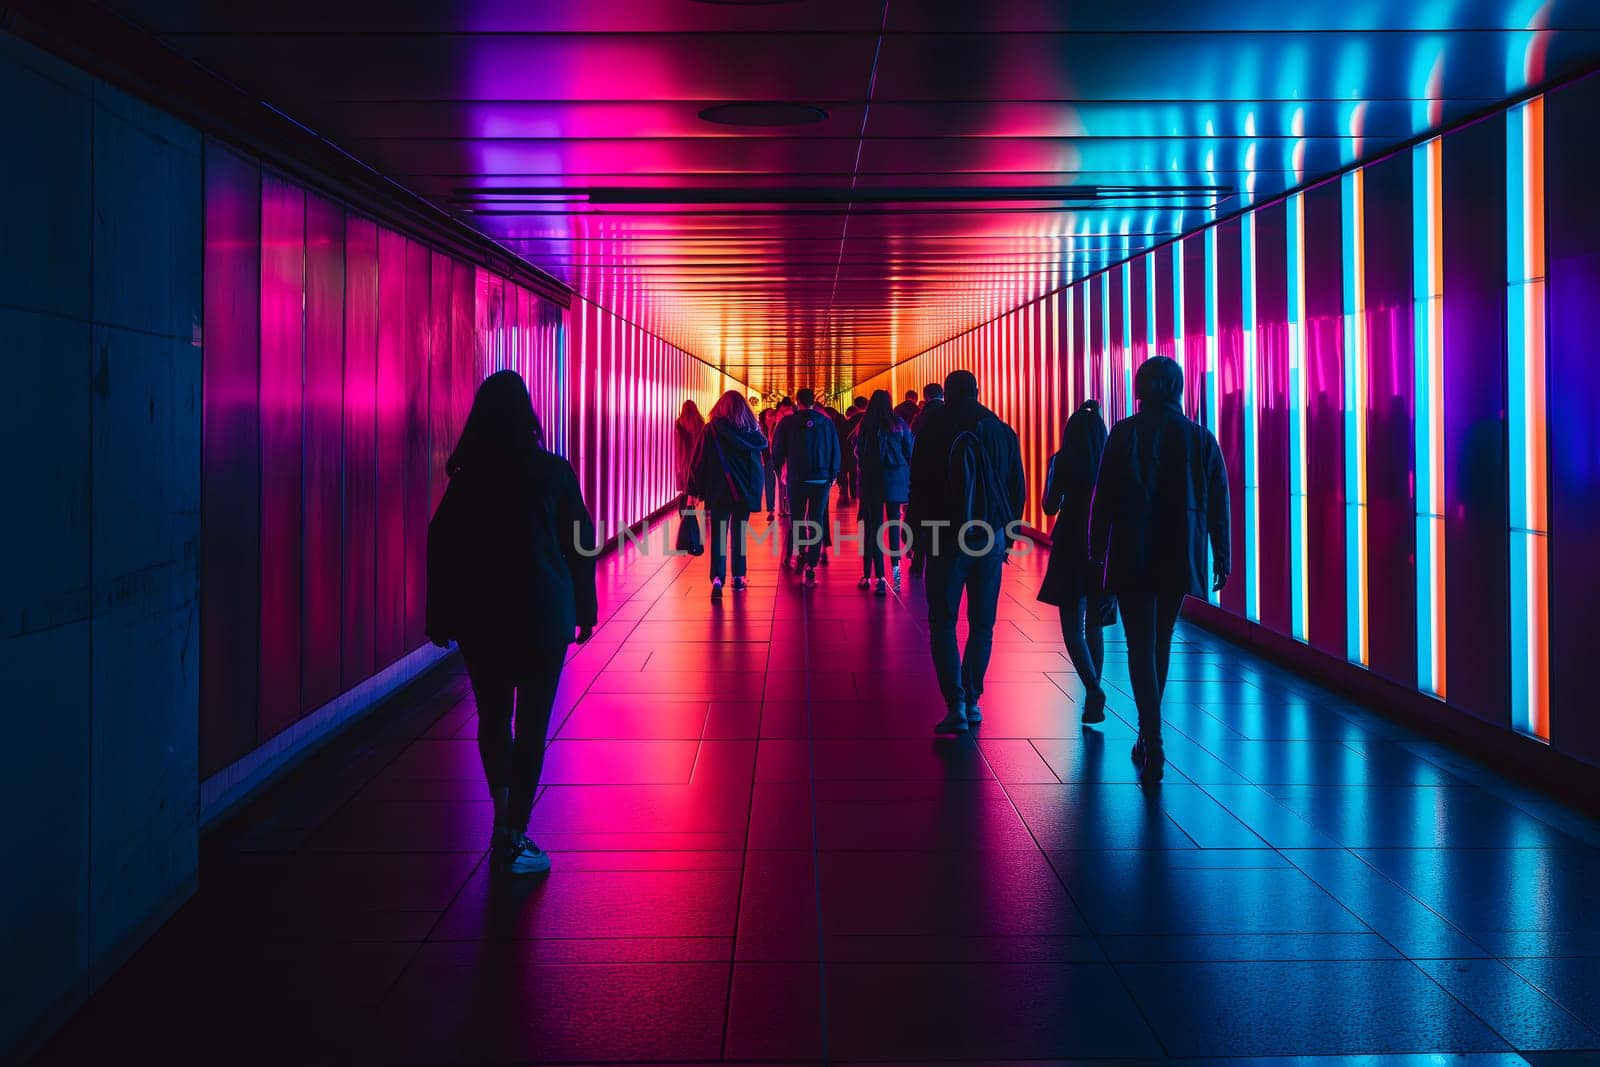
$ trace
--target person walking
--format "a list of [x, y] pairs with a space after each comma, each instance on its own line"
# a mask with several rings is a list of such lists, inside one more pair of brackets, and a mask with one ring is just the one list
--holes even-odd
[[676, 484], [680, 497], [680, 508], [688, 506], [690, 500], [689, 481], [694, 448], [706, 422], [693, 399], [685, 400], [675, 423], [675, 466]]
[[[925, 588], [928, 605], [931, 653], [947, 713], [934, 728], [936, 733], [958, 733], [983, 720], [979, 703], [992, 646], [1002, 570], [1009, 547], [1010, 524], [1022, 515], [1026, 490], [1017, 433], [979, 403], [978, 383], [971, 371], [956, 370], [946, 378], [943, 389], [946, 403], [929, 417], [914, 442], [908, 510], [920, 549], [926, 548]], [[958, 648], [956, 633], [963, 595], [967, 602], [968, 637], [964, 649]]]
[[[829, 492], [841, 466], [840, 442], [832, 420], [826, 412], [814, 406], [814, 393], [809, 389], [801, 389], [796, 394], [797, 410], [780, 423], [773, 446], [774, 458], [787, 477], [790, 505], [790, 527], [785, 549], [786, 566], [792, 556], [795, 570], [803, 570], [806, 585], [816, 585], [815, 569], [821, 558], [822, 540], [829, 523]], [[807, 544], [801, 548], [798, 536], [804, 522]]]
[[855, 450], [858, 463], [860, 486], [859, 516], [862, 523], [863, 553], [863, 573], [857, 587], [865, 589], [872, 585], [877, 596], [887, 596], [888, 584], [885, 575], [885, 548], [892, 559], [891, 569], [895, 588], [900, 587], [900, 511], [909, 494], [912, 439], [908, 425], [891, 410], [891, 396], [886, 390], [877, 390], [873, 395], [856, 431]]
[[777, 500], [777, 518], [780, 523], [787, 523], [790, 517], [787, 472], [773, 454], [772, 443], [777, 435], [777, 429], [787, 417], [793, 414], [796, 409], [794, 401], [789, 396], [785, 396], [779, 401], [771, 429], [767, 435], [769, 439], [768, 459], [776, 478]]
[[777, 505], [778, 473], [775, 465], [772, 460], [770, 444], [779, 417], [776, 408], [768, 408], [759, 413], [758, 422], [761, 431], [770, 443], [762, 450], [761, 457], [763, 480], [763, 498], [769, 523], [774, 519]]
[[[855, 495], [854, 490], [856, 474], [854, 455], [848, 444], [853, 426], [851, 419], [854, 409], [852, 404], [846, 410], [828, 409], [828, 413], [833, 422], [841, 448], [841, 461], [836, 480], [839, 491], [839, 503], [843, 505], [850, 504]], [[824, 541], [822, 559], [826, 560], [827, 550], [832, 545], [830, 529]]]
[[1105, 601], [1091, 595], [1100, 582], [1090, 582], [1088, 540], [1090, 506], [1107, 435], [1098, 400], [1088, 399], [1069, 417], [1062, 431], [1060, 449], [1049, 460], [1041, 510], [1048, 516], [1059, 516], [1051, 531], [1051, 545], [1046, 572], [1037, 599], [1058, 608], [1065, 647], [1085, 690], [1082, 722], [1092, 724], [1104, 721], [1106, 698], [1102, 685], [1104, 653], [1103, 631]]
[[547, 731], [568, 644], [590, 640], [597, 620], [593, 524], [571, 465], [542, 446], [542, 433], [523, 379], [510, 370], [491, 375], [480, 385], [457, 444], [445, 467], [450, 481], [427, 530], [425, 631], [437, 646], [459, 645], [470, 679], [478, 714], [478, 747], [494, 810], [490, 860], [495, 870], [521, 875], [548, 872], [552, 861], [526, 834], [542, 769]]
[[1139, 735], [1131, 754], [1144, 785], [1160, 782], [1164, 768], [1160, 711], [1170, 658], [1173, 631], [1185, 596], [1203, 596], [1207, 588], [1207, 542], [1211, 552], [1209, 588], [1220, 591], [1230, 574], [1231, 558], [1227, 473], [1215, 436], [1182, 413], [1183, 377], [1181, 368], [1169, 357], [1153, 357], [1140, 364], [1133, 383], [1140, 410], [1113, 426], [1106, 443], [1091, 505], [1089, 546], [1091, 575], [1100, 578], [1103, 591], [1117, 595], [1128, 647], [1128, 672], [1138, 712]]
[[[943, 386], [939, 383], [927, 383], [923, 391], [923, 400], [916, 415], [911, 421], [911, 431], [914, 438], [922, 431], [931, 415], [944, 407]], [[913, 536], [909, 548], [909, 571], [914, 576], [923, 575], [926, 561], [924, 553], [919, 549], [917, 538]], [[906, 522], [910, 522], [909, 510], [906, 515]]]
[[907, 390], [902, 403], [893, 409], [894, 415], [909, 425], [921, 411], [917, 390]]
[[759, 504], [762, 492], [762, 453], [769, 445], [741, 391], [729, 390], [716, 402], [691, 459], [690, 491], [707, 505], [711, 521], [710, 577], [712, 599], [722, 598], [731, 543], [733, 588], [738, 593], [746, 589], [746, 528], [752, 509]]

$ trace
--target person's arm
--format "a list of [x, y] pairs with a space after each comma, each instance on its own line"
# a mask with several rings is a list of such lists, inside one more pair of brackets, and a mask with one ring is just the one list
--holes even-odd
[[1009, 459], [1008, 484], [1007, 488], [1011, 514], [1015, 518], [1020, 519], [1024, 515], [1026, 503], [1026, 479], [1024, 471], [1019, 439], [1015, 432], [1009, 432], [1008, 442], [1010, 455]]
[[564, 560], [572, 581], [576, 613], [575, 618], [579, 631], [577, 639], [580, 644], [589, 639], [597, 622], [598, 604], [595, 569], [596, 533], [591, 515], [583, 499], [575, 473], [569, 464], [563, 463], [564, 468], [557, 509], [560, 543]]
[[829, 479], [836, 479], [843, 465], [842, 446], [837, 424], [830, 421], [833, 431], [831, 435], [824, 434], [824, 439], [830, 442], [831, 465]]
[[1213, 572], [1213, 588], [1220, 591], [1231, 572], [1231, 514], [1229, 504], [1229, 492], [1226, 469], [1216, 440], [1207, 432], [1207, 515], [1208, 533], [1212, 548]]
[[1064, 502], [1065, 496], [1063, 489], [1061, 476], [1064, 463], [1061, 453], [1051, 456], [1047, 464], [1046, 479], [1040, 506], [1044, 514], [1051, 517], [1058, 514]]
[[771, 448], [772, 463], [775, 471], [781, 471], [785, 468], [788, 457], [788, 429], [790, 416], [777, 421], [772, 435]]
[[1090, 503], [1089, 552], [1091, 562], [1103, 570], [1108, 553], [1115, 501], [1124, 475], [1121, 458], [1123, 448], [1117, 432], [1114, 428], [1102, 457]]

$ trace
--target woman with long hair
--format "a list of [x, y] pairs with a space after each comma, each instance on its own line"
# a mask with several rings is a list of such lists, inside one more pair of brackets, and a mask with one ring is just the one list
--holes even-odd
[[1092, 580], [1089, 563], [1089, 521], [1096, 480], [1108, 433], [1097, 400], [1088, 399], [1070, 416], [1063, 429], [1059, 450], [1049, 461], [1042, 506], [1045, 515], [1059, 516], [1054, 524], [1046, 574], [1037, 599], [1058, 607], [1065, 649], [1086, 690], [1082, 719], [1086, 724], [1104, 721], [1106, 698], [1101, 682], [1104, 657], [1103, 627], [1098, 580]]
[[857, 587], [866, 589], [875, 583], [875, 595], [884, 596], [888, 592], [885, 574], [885, 533], [895, 587], [900, 586], [900, 513], [909, 495], [912, 436], [907, 423], [893, 412], [891, 395], [884, 389], [873, 393], [857, 426], [855, 448], [859, 477], [859, 516], [863, 524], [863, 573]]
[[721, 598], [727, 567], [728, 541], [732, 542], [733, 590], [742, 592], [746, 587], [745, 527], [752, 510], [760, 503], [763, 483], [761, 453], [769, 446], [742, 392], [730, 389], [717, 401], [692, 455], [688, 491], [705, 502], [711, 518], [711, 597]]
[[570, 464], [543, 448], [542, 433], [524, 382], [514, 371], [502, 371], [488, 377], [479, 388], [459, 440], [445, 467], [450, 482], [428, 528], [426, 633], [437, 646], [458, 642], [470, 677], [478, 712], [478, 746], [494, 809], [491, 859], [496, 869], [519, 875], [548, 872], [551, 859], [525, 834], [544, 759], [546, 733], [568, 645], [589, 640], [597, 620], [593, 524]]
[[690, 495], [689, 485], [693, 452], [705, 425], [705, 420], [695, 402], [690, 399], [685, 400], [675, 424], [675, 463], [676, 487], [680, 495], [680, 506], [687, 506]]
[[763, 450], [761, 455], [764, 480], [764, 498], [769, 522], [774, 519], [777, 505], [778, 472], [772, 457], [770, 443], [773, 438], [779, 416], [776, 408], [770, 407], [760, 413], [758, 423], [761, 431], [768, 441], [768, 447]]
[[[773, 460], [776, 475], [777, 491], [777, 516], [779, 520], [788, 520], [790, 512], [787, 471], [783, 465], [778, 463], [774, 455]], [[787, 418], [795, 414], [796, 408], [794, 400], [788, 396], [783, 396], [778, 403], [775, 417], [772, 423], [772, 432], [768, 433], [769, 443], [769, 456], [772, 452], [772, 441], [775, 440], [778, 429]]]

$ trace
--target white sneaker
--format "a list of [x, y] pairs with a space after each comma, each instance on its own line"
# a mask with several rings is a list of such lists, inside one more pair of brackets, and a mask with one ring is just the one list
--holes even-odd
[[510, 846], [504, 862], [507, 870], [514, 875], [540, 874], [550, 872], [552, 864], [550, 857], [530, 839], [525, 836]]

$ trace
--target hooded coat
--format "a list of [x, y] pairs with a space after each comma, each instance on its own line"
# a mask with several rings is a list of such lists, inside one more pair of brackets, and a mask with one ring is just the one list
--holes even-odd
[[764, 488], [762, 454], [768, 446], [767, 438], [761, 432], [740, 428], [728, 419], [717, 417], [709, 422], [696, 443], [691, 461], [690, 492], [707, 503], [711, 510], [719, 512], [752, 511], [759, 506]]
[[[941, 520], [955, 525], [961, 517], [949, 497], [949, 453], [958, 435], [969, 430], [975, 433], [1015, 517], [1023, 515], [1026, 491], [1019, 441], [1015, 432], [974, 397], [948, 400], [942, 406], [924, 411], [928, 415], [914, 441], [910, 476], [911, 480], [908, 507], [919, 552], [932, 549], [932, 532], [921, 524]], [[952, 551], [956, 536], [952, 528], [939, 535], [940, 554]], [[996, 552], [1010, 547], [1002, 531], [995, 530]]]
[[888, 429], [881, 431], [870, 426], [864, 421], [858, 426], [854, 448], [859, 468], [860, 496], [863, 501], [894, 504], [904, 504], [909, 496], [910, 482], [910, 467], [913, 441], [909, 428], [902, 419], [893, 418]]
[[1042, 506], [1045, 515], [1059, 516], [1054, 526], [1046, 573], [1037, 599], [1056, 606], [1073, 604], [1091, 593], [1089, 558], [1089, 521], [1096, 480], [1107, 438], [1107, 430], [1096, 401], [1087, 402], [1071, 415], [1063, 431], [1062, 449], [1049, 459]]

